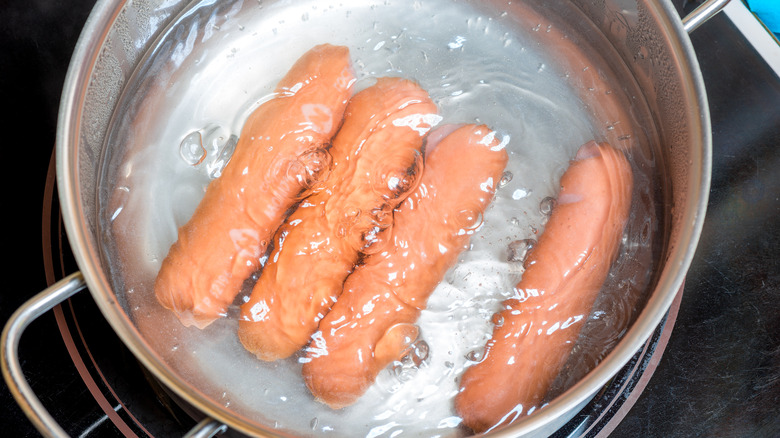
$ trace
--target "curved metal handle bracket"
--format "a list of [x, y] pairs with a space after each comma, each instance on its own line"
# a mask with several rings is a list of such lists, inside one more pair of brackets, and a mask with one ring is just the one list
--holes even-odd
[[728, 4], [730, 0], [707, 0], [682, 19], [683, 27], [686, 32], [690, 34], [692, 32], [702, 24], [707, 21], [724, 8]]
[[18, 348], [21, 337], [24, 331], [32, 321], [83, 289], [86, 285], [81, 272], [76, 272], [63, 279], [36, 295], [20, 307], [9, 319], [2, 332], [2, 348], [0, 352], [2, 373], [10, 391], [24, 412], [39, 432], [45, 436], [67, 437], [66, 433], [52, 417], [38, 399], [24, 376], [18, 356]]

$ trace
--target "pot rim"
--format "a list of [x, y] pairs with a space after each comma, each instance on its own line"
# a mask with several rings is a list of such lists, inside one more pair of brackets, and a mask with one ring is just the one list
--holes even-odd
[[[152, 372], [164, 385], [201, 412], [241, 432], [254, 435], [260, 433], [267, 436], [288, 436], [280, 431], [258, 430], [254, 423], [216, 403], [179, 377], [150, 349], [120, 306], [101, 267], [101, 257], [94, 248], [83, 210], [79, 181], [79, 157], [80, 125], [84, 101], [92, 70], [96, 63], [103, 41], [127, 1], [97, 0], [78, 41], [65, 79], [58, 118], [56, 138], [56, 162], [58, 190], [65, 228], [75, 257], [95, 302], [119, 337], [141, 363]], [[577, 383], [537, 412], [491, 433], [496, 437], [514, 436], [538, 431], [588, 400], [624, 366], [654, 331], [670, 307], [677, 293], [681, 288], [695, 251], [703, 225], [709, 193], [711, 160], [711, 128], [708, 104], [702, 76], [693, 47], [671, 2], [667, 0], [660, 2], [650, 1], [645, 4], [659, 18], [663, 33], [671, 36], [672, 52], [682, 72], [684, 100], [700, 115], [691, 128], [691, 158], [695, 166], [691, 166], [688, 181], [688, 198], [696, 201], [694, 206], [687, 206], [680, 220], [681, 228], [678, 241], [685, 242], [685, 248], [679, 247], [665, 260], [665, 267], [648, 302], [634, 323], [614, 349], [596, 367]]]

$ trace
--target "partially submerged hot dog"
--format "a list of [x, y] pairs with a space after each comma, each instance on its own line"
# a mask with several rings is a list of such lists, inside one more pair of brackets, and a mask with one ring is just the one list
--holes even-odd
[[155, 294], [162, 305], [174, 311], [185, 325], [205, 326], [223, 315], [240, 290], [243, 282], [257, 269], [273, 234], [282, 222], [287, 212], [316, 182], [327, 174], [330, 166], [327, 150], [331, 138], [339, 127], [355, 79], [347, 47], [325, 45], [315, 47], [302, 56], [276, 87], [276, 96], [256, 109], [246, 121], [234, 153], [220, 177], [210, 183], [202, 200], [189, 221], [179, 229], [178, 240], [172, 246], [163, 262], [155, 283]]
[[517, 296], [504, 302], [498, 321], [504, 322], [494, 327], [492, 339], [488, 342], [483, 360], [467, 369], [461, 379], [461, 390], [455, 401], [456, 409], [464, 424], [476, 432], [481, 432], [499, 425], [507, 424], [540, 404], [566, 360], [616, 257], [629, 212], [633, 182], [631, 168], [623, 153], [606, 144], [591, 142], [582, 147], [561, 180], [561, 187], [556, 206], [538, 243], [526, 262], [526, 270], [516, 289]]
[[426, 145], [426, 163], [419, 187], [404, 202], [394, 214], [394, 224], [383, 251], [371, 255], [347, 278], [342, 295], [320, 324], [308, 348], [302, 371], [305, 381], [315, 398], [337, 409], [355, 402], [374, 381], [378, 373], [393, 361], [399, 359], [405, 349], [417, 336], [416, 322], [429, 296], [466, 246], [484, 211], [490, 202], [507, 161], [507, 153], [495, 138], [495, 133], [484, 126], [468, 125], [458, 129], [435, 145], [430, 142]]
[[421, 151], [424, 136], [438, 120], [435, 106], [425, 91], [413, 82], [396, 78], [382, 78], [374, 85], [358, 93], [350, 100], [342, 127], [334, 139], [332, 148], [333, 168], [323, 188], [302, 203], [279, 230], [274, 239], [275, 247], [248, 301], [242, 305], [238, 335], [244, 347], [264, 361], [288, 357], [306, 345], [319, 322], [341, 293], [344, 280], [353, 269], [361, 253], [369, 251], [381, 232], [392, 224], [392, 210], [416, 187], [422, 164]]

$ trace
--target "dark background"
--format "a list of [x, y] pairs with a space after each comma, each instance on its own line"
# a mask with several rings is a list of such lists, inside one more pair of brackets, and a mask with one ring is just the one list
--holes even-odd
[[[2, 149], [6, 155], [6, 185], [2, 214], [6, 233], [3, 242], [9, 255], [5, 263], [4, 275], [7, 279], [0, 295], [0, 320], [4, 324], [12, 312], [32, 296], [47, 286], [44, 268], [42, 244], [42, 214], [44, 191], [55, 139], [56, 120], [64, 78], [75, 44], [94, 1], [20, 0], [0, 0], [0, 104], [2, 108]], [[46, 334], [59, 332], [50, 313], [33, 323], [22, 339], [20, 355], [27, 377], [37, 382], [36, 388], [59, 386], [61, 392], [87, 395], [73, 365], [63, 361], [56, 367], [46, 367], [55, 357], [68, 357], [61, 339]], [[3, 380], [0, 396], [0, 435], [11, 437], [39, 436], [10, 396]], [[41, 397], [44, 404], [48, 404], [48, 397]], [[61, 421], [72, 421], [67, 417]]]
[[[718, 16], [691, 35], [702, 69], [710, 103], [713, 126], [713, 172], [710, 202], [702, 238], [687, 280], [678, 318], [666, 351], [647, 388], [612, 436], [624, 437], [780, 437], [780, 220], [780, 80], [766, 67], [725, 16]], [[0, 322], [4, 322], [19, 305], [46, 286], [41, 237], [45, 185], [55, 138], [56, 119], [63, 81], [73, 48], [94, 1], [0, 0], [0, 104], [3, 108], [1, 145], [8, 168], [3, 217], [7, 234], [3, 241], [11, 263], [5, 262], [7, 280], [0, 295]], [[67, 355], [52, 314], [35, 321], [22, 340], [21, 354], [25, 372], [45, 394], [44, 403], [63, 395], [74, 404], [58, 408], [61, 421], [74, 425], [95, 423], [99, 417], [94, 406], [81, 400], [87, 393], [72, 364], [49, 366], [54, 357]], [[0, 395], [0, 435], [20, 437], [37, 435], [3, 385]], [[96, 429], [86, 436], [120, 436], [109, 424]], [[689, 11], [695, 2], [675, 0], [679, 10]]]

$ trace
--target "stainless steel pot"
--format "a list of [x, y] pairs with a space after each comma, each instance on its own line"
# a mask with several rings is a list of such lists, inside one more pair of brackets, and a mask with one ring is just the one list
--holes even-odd
[[[25, 382], [17, 356], [17, 347], [23, 330], [31, 320], [87, 286], [106, 319], [140, 362], [180, 398], [214, 420], [206, 421], [193, 435], [207, 436], [228, 427], [251, 435], [275, 435], [274, 431], [258, 427], [194, 389], [148, 348], [113, 289], [96, 242], [100, 234], [95, 211], [99, 161], [112, 114], [123, 88], [148, 47], [165, 26], [183, 10], [189, 1], [147, 1], [99, 0], [91, 14], [78, 43], [66, 79], [59, 115], [57, 138], [57, 174], [62, 208], [70, 243], [81, 271], [73, 274], [36, 296], [16, 312], [3, 331], [3, 374], [15, 398], [43, 435], [64, 436], [64, 431], [50, 417]], [[490, 435], [495, 436], [545, 435], [564, 423], [620, 370], [658, 325], [679, 290], [694, 253], [704, 217], [709, 188], [711, 143], [708, 105], [695, 54], [686, 34], [721, 9], [729, 0], [710, 0], [681, 22], [669, 1], [641, 0], [571, 0], [609, 40], [638, 83], [655, 121], [668, 173], [668, 236], [664, 236], [664, 250], [652, 291], [639, 317], [613, 351], [590, 373], [540, 411]]]

